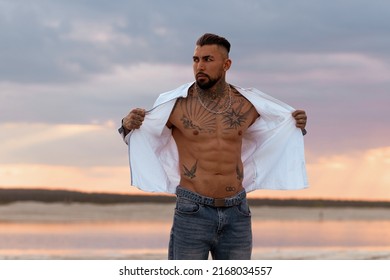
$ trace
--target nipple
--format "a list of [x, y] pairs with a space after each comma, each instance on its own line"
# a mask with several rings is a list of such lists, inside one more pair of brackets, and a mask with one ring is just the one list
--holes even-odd
[[238, 131], [238, 135], [242, 136], [240, 135], [242, 135], [242, 131], [240, 131], [242, 130]]
[[195, 130], [193, 131], [193, 135], [198, 135], [199, 133], [199, 131]]

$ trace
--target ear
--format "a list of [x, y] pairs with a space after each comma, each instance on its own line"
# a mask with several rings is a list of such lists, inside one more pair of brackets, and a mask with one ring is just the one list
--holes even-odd
[[224, 63], [224, 70], [225, 72], [229, 70], [231, 66], [232, 62], [231, 59], [226, 59]]

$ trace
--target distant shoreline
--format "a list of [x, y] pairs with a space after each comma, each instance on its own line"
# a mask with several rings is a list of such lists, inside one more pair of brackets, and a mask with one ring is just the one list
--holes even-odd
[[[32, 202], [55, 203], [81, 203], [104, 204], [139, 203], [175, 203], [175, 197], [166, 195], [133, 195], [106, 193], [88, 193], [75, 191], [61, 190], [30, 189], [16, 188], [8, 189], [0, 188], [0, 204], [8, 204], [16, 202]], [[287, 207], [345, 207], [390, 208], [390, 201], [367, 201], [345, 200], [333, 200], [311, 199], [275, 199], [249, 198], [250, 206], [264, 206]]]

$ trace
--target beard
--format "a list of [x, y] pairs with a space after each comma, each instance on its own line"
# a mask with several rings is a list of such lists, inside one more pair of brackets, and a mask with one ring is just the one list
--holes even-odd
[[196, 81], [197, 86], [203, 90], [207, 90], [211, 88], [219, 81], [221, 77], [220, 77], [216, 79], [212, 79], [209, 75], [202, 73], [203, 77], [204, 76], [206, 77], [198, 78], [197, 76]]

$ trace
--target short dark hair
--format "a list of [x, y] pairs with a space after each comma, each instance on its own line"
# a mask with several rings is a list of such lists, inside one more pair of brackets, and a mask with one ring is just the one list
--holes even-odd
[[209, 45], [216, 45], [221, 46], [227, 50], [227, 54], [228, 52], [229, 54], [231, 45], [228, 40], [223, 37], [214, 34], [208, 33], [207, 33], [203, 35], [197, 40], [196, 45], [200, 46]]

